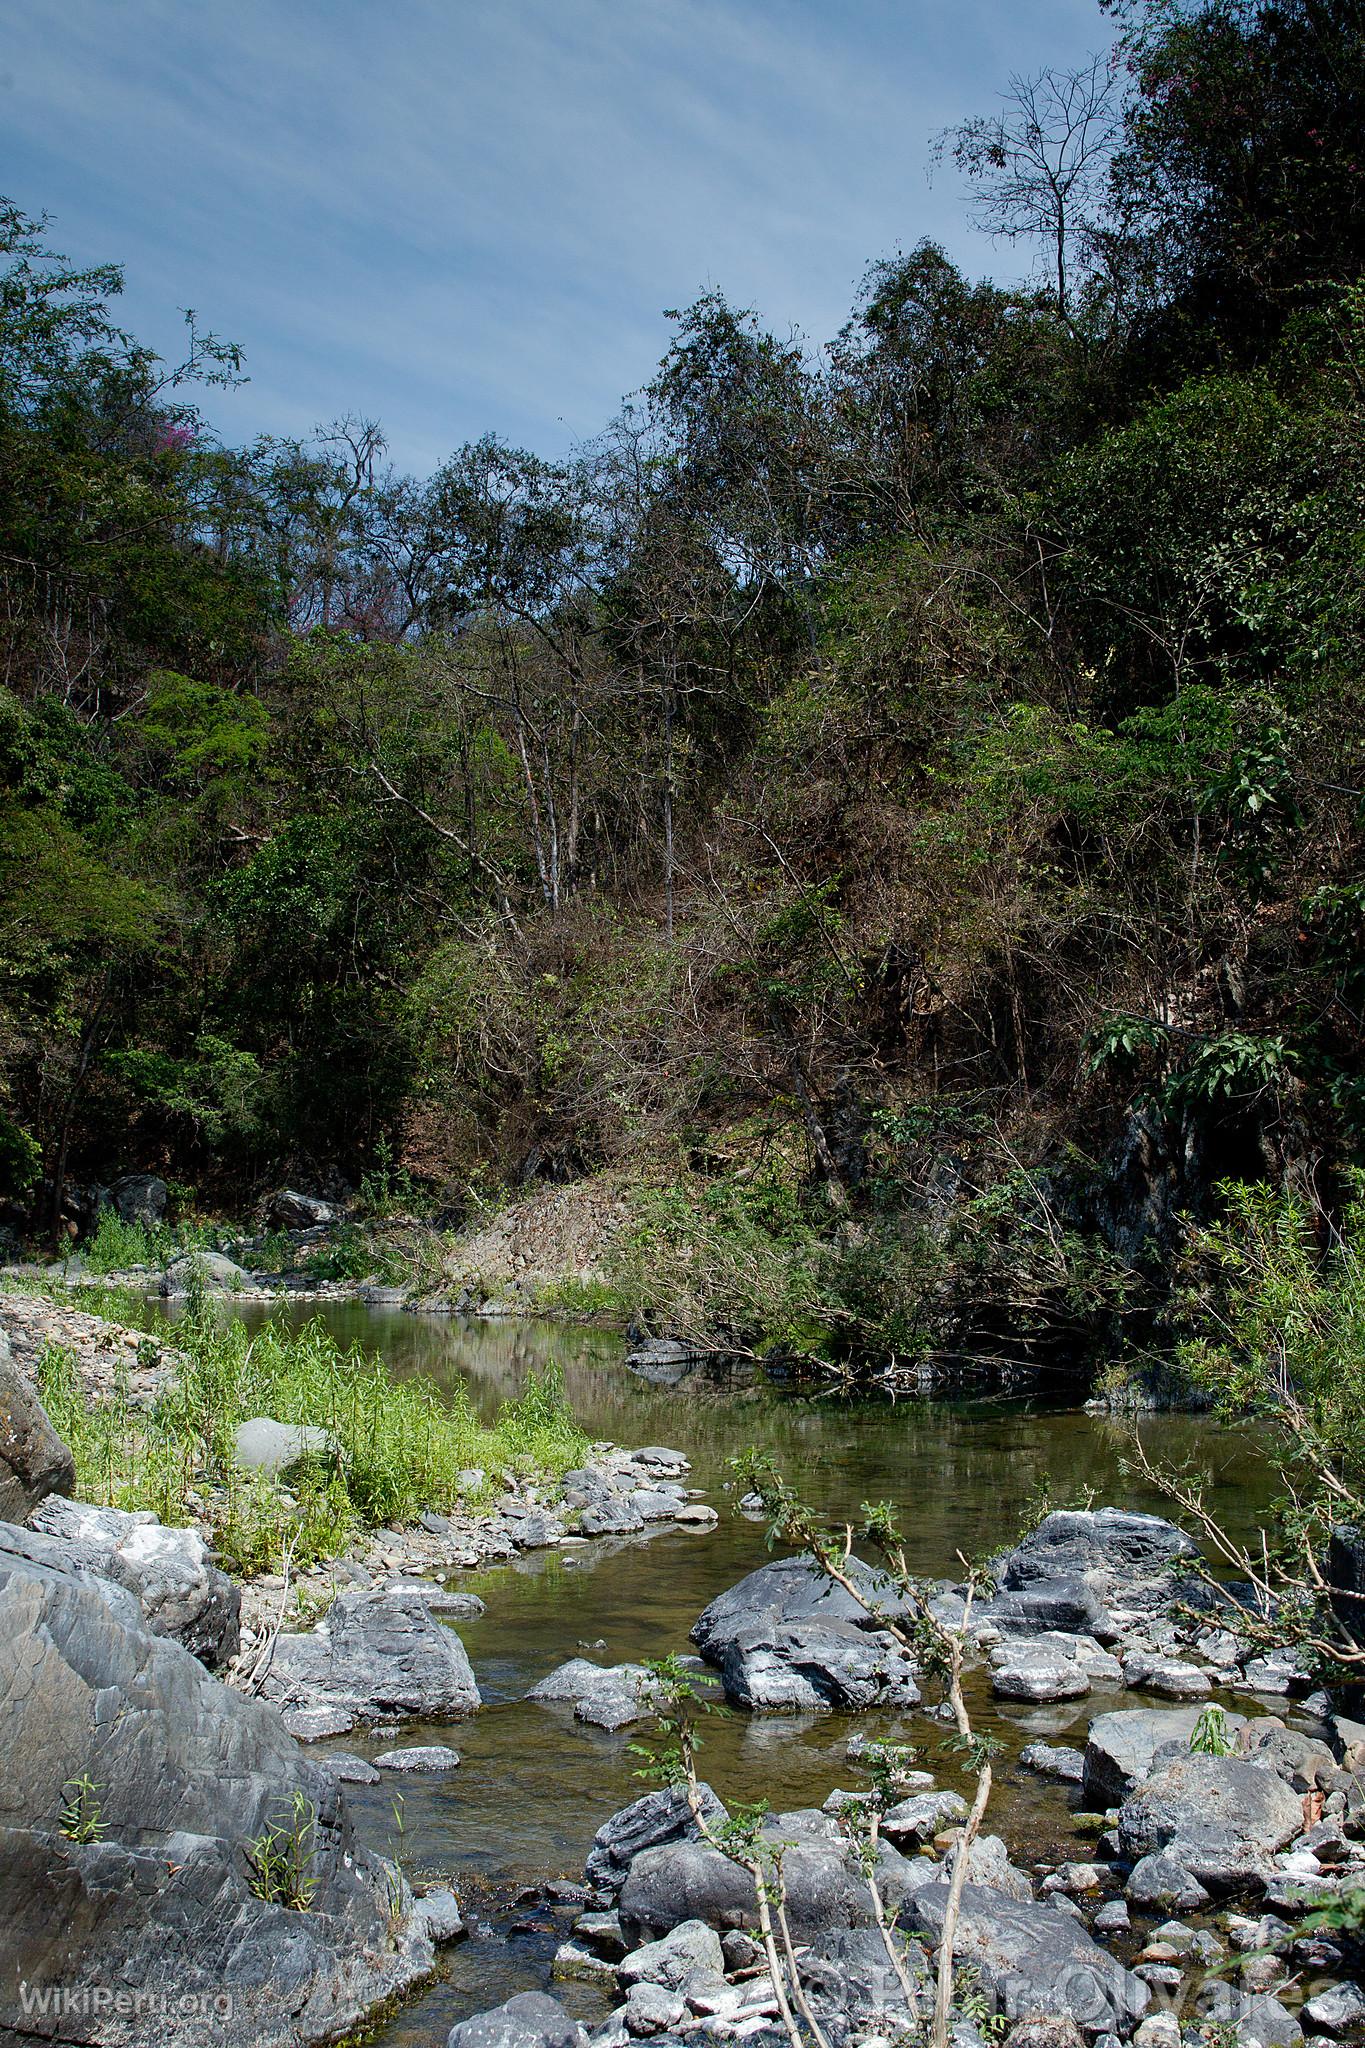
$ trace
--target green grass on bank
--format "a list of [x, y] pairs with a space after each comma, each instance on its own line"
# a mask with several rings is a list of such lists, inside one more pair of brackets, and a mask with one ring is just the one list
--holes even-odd
[[[150, 1509], [168, 1524], [207, 1519], [225, 1568], [242, 1574], [271, 1569], [292, 1541], [295, 1565], [336, 1554], [364, 1529], [413, 1519], [425, 1508], [447, 1510], [476, 1496], [460, 1474], [482, 1470], [485, 1492], [505, 1472], [557, 1474], [582, 1461], [589, 1445], [567, 1407], [557, 1366], [531, 1377], [519, 1401], [504, 1405], [490, 1425], [479, 1421], [461, 1384], [446, 1394], [425, 1379], [393, 1380], [381, 1360], [356, 1347], [344, 1352], [318, 1321], [296, 1331], [275, 1320], [250, 1333], [238, 1320], [219, 1322], [204, 1304], [194, 1304], [173, 1335], [186, 1363], [150, 1407], [134, 1407], [123, 1389], [92, 1409], [85, 1401], [75, 1359], [59, 1346], [48, 1346], [39, 1363], [41, 1393], [53, 1421], [76, 1455], [78, 1497], [126, 1509]], [[238, 1470], [232, 1458], [234, 1430], [242, 1420], [261, 1415], [326, 1428], [336, 1449], [295, 1469], [284, 1483]]]

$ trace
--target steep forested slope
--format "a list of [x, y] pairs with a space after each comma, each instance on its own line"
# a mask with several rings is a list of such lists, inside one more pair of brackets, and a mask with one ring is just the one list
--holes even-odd
[[1330, 1213], [1360, 1152], [1365, 951], [1360, 680], [1365, 589], [1365, 21], [1341, 0], [1152, 5], [1121, 9], [1116, 54], [1075, 77], [1015, 81], [997, 114], [947, 138], [988, 225], [1040, 254], [1035, 287], [972, 282], [929, 244], [873, 263], [845, 331], [817, 353], [712, 296], [675, 316], [675, 340], [647, 391], [566, 464], [484, 439], [420, 482], [391, 473], [378, 427], [348, 420], [308, 441], [220, 447], [189, 402], [194, 378], [236, 376], [235, 352], [200, 333], [173, 372], [116, 328], [117, 270], [72, 271], [15, 205], [0, 216], [0, 757], [0, 1144], [15, 1229], [57, 1232], [85, 1181], [148, 1166], [226, 1206], [286, 1171], [356, 1181], [378, 1155], [450, 1217], [515, 1185], [615, 1171], [630, 1195], [612, 1272], [615, 1305], [659, 1326], [704, 1321], [756, 1343], [885, 1356], [957, 1346], [1009, 1360], [1149, 1312], [1183, 1210], [1207, 1211], [1224, 1176], [1292, 1183]]

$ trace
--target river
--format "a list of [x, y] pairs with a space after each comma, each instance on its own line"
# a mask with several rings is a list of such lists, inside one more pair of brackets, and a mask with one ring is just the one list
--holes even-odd
[[[519, 1391], [529, 1370], [557, 1360], [575, 1413], [591, 1436], [632, 1446], [659, 1443], [680, 1447], [693, 1462], [691, 1480], [722, 1513], [719, 1527], [529, 1554], [504, 1567], [459, 1575], [456, 1584], [483, 1596], [487, 1614], [460, 1627], [486, 1706], [457, 1729], [413, 1724], [339, 1745], [371, 1756], [399, 1742], [453, 1742], [463, 1761], [449, 1776], [396, 1778], [347, 1791], [363, 1835], [417, 1873], [446, 1873], [481, 1932], [447, 1953], [450, 1975], [373, 2035], [382, 2048], [441, 2048], [450, 2024], [521, 1989], [545, 1987], [550, 1958], [573, 1916], [516, 1900], [518, 1890], [577, 1876], [600, 1821], [640, 1793], [637, 1729], [611, 1734], [573, 1722], [570, 1709], [523, 1704], [526, 1691], [565, 1659], [588, 1650], [606, 1663], [688, 1650], [687, 1632], [705, 1603], [769, 1556], [765, 1530], [738, 1514], [728, 1458], [752, 1445], [764, 1448], [825, 1514], [855, 1516], [861, 1501], [891, 1499], [901, 1510], [912, 1567], [934, 1576], [960, 1575], [957, 1553], [978, 1557], [1011, 1540], [1043, 1480], [1061, 1502], [1090, 1491], [1097, 1502], [1161, 1510], [1162, 1503], [1121, 1471], [1128, 1425], [1048, 1402], [1015, 1399], [873, 1403], [652, 1390], [624, 1370], [619, 1338], [523, 1321], [470, 1323], [342, 1304], [291, 1310], [319, 1314], [338, 1340], [381, 1352], [394, 1374], [425, 1373], [443, 1387], [462, 1379], [484, 1414]], [[757, 1717], [723, 1713], [708, 1721], [702, 1769], [724, 1799], [768, 1799], [776, 1809], [821, 1803], [834, 1787], [858, 1785], [843, 1752], [853, 1727], [914, 1743], [944, 1785], [959, 1783], [939, 1726], [923, 1715]], [[989, 1823], [1023, 1861], [1080, 1853], [1064, 1790], [1012, 1762], [1027, 1740], [1073, 1740], [1106, 1697], [1038, 1708], [994, 1703], [980, 1677], [974, 1682], [974, 1716], [1006, 1744]], [[1247, 1436], [1192, 1417], [1155, 1417], [1142, 1425], [1153, 1455], [1176, 1461], [1192, 1455], [1209, 1475], [1209, 1500], [1235, 1529], [1250, 1527], [1270, 1479]], [[604, 2010], [591, 1988], [569, 1984], [559, 1994], [587, 2019]], [[393, 1809], [401, 1791], [401, 1834]]]

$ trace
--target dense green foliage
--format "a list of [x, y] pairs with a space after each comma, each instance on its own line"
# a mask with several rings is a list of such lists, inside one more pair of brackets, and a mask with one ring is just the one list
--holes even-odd
[[986, 225], [1039, 254], [1035, 284], [973, 283], [929, 244], [874, 263], [844, 332], [814, 353], [712, 295], [683, 312], [657, 377], [592, 444], [556, 465], [488, 437], [421, 482], [392, 474], [376, 427], [348, 420], [308, 441], [219, 447], [188, 400], [194, 377], [237, 375], [234, 351], [191, 329], [189, 360], [172, 372], [115, 327], [117, 270], [73, 271], [14, 207], [0, 214], [0, 1153], [17, 1226], [55, 1233], [71, 1183], [154, 1167], [224, 1203], [305, 1171], [359, 1183], [377, 1156], [457, 1221], [475, 1193], [623, 1168], [642, 1190], [596, 1302], [778, 1348], [919, 1355], [952, 1346], [1008, 1359], [1083, 1341], [1139, 1307], [1181, 1207], [1206, 1208], [1224, 1177], [1285, 1183], [1331, 1212], [1361, 1147], [1365, 914], [1360, 677], [1365, 644], [1365, 28], [1355, 0], [1123, 0], [1115, 63], [1012, 85], [998, 117], [962, 127], [953, 150]]

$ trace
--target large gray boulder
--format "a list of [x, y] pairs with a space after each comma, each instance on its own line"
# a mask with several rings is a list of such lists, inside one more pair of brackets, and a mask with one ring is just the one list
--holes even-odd
[[295, 1189], [283, 1188], [271, 1196], [267, 1204], [266, 1219], [271, 1226], [289, 1230], [304, 1230], [330, 1226], [341, 1220], [342, 1211], [338, 1206], [322, 1198]]
[[119, 1179], [109, 1191], [109, 1199], [122, 1222], [128, 1225], [140, 1224], [153, 1228], [165, 1219], [169, 1198], [167, 1182], [157, 1176], [148, 1174], [129, 1174]]
[[1054, 1511], [1005, 1557], [998, 1582], [1005, 1591], [1018, 1591], [1063, 1579], [1084, 1579], [1106, 1605], [1147, 1609], [1169, 1603], [1176, 1578], [1190, 1567], [1198, 1553], [1194, 1542], [1174, 1524], [1159, 1517], [1109, 1508], [1086, 1511]]
[[[699, 1832], [684, 1791], [670, 1786], [646, 1794], [611, 1816], [598, 1830], [584, 1868], [587, 1883], [611, 1896], [619, 1891], [635, 1858], [648, 1849], [683, 1840], [696, 1840]], [[698, 1807], [708, 1826], [714, 1827], [728, 1820], [726, 1810], [709, 1785], [702, 1783], [698, 1789]]]
[[520, 1992], [502, 2005], [456, 2024], [448, 2033], [446, 2048], [585, 2048], [586, 2036], [583, 2029], [554, 1998], [541, 1992]]
[[[1065, 2015], [1088, 2034], [1116, 2033], [1126, 2037], [1150, 2000], [1148, 1987], [1093, 1941], [1080, 1922], [1054, 1907], [1011, 1898], [1001, 1891], [968, 1882], [963, 1886], [954, 1953], [959, 1961], [976, 1969], [983, 1989], [996, 2009], [1012, 2020]], [[916, 1890], [907, 1903], [905, 1922], [935, 1942], [941, 1937], [949, 1892], [947, 1883], [936, 1883]]]
[[335, 1441], [329, 1431], [317, 1425], [281, 1422], [269, 1417], [252, 1417], [240, 1423], [234, 1431], [234, 1460], [241, 1468], [276, 1475], [288, 1472], [308, 1457], [326, 1457], [336, 1453]]
[[255, 1284], [250, 1274], [224, 1254], [198, 1249], [178, 1255], [169, 1263], [158, 1286], [162, 1298], [178, 1298], [188, 1295], [194, 1285], [198, 1285], [208, 1292], [247, 1293], [255, 1291]]
[[[58, 1553], [47, 1561], [62, 1565], [61, 1546], [69, 1547], [73, 1565], [103, 1574], [136, 1595], [148, 1628], [178, 1642], [211, 1669], [222, 1669], [237, 1653], [240, 1643], [241, 1588], [212, 1562], [206, 1544], [196, 1529], [165, 1527], [150, 1512], [132, 1513], [51, 1496], [33, 1513], [32, 1528], [57, 1543]], [[0, 1548], [6, 1547], [6, 1531], [0, 1527]]]
[[[711, 1601], [692, 1628], [691, 1638], [704, 1659], [718, 1664], [727, 1644], [749, 1628], [801, 1622], [842, 1622], [874, 1630], [879, 1624], [858, 1601], [832, 1582], [808, 1553], [775, 1560], [751, 1573]], [[849, 1576], [874, 1605], [880, 1618], [903, 1619], [908, 1607], [889, 1579], [855, 1558], [850, 1564]]]
[[263, 1696], [286, 1710], [327, 1708], [350, 1717], [351, 1724], [412, 1716], [431, 1721], [459, 1718], [474, 1713], [482, 1702], [460, 1637], [432, 1614], [430, 1604], [418, 1593], [396, 1589], [340, 1593], [315, 1630], [279, 1636], [261, 1687]]
[[730, 1703], [758, 1712], [855, 1711], [876, 1707], [913, 1706], [921, 1700], [917, 1668], [912, 1658], [888, 1632], [861, 1628], [844, 1621], [798, 1621], [744, 1630], [728, 1644], [718, 1662], [722, 1684]]
[[49, 1494], [70, 1494], [75, 1482], [74, 1456], [52, 1425], [32, 1382], [14, 1361], [8, 1336], [0, 1329], [0, 1520], [21, 1523]]
[[1117, 1633], [1111, 1610], [1140, 1614], [1171, 1604], [1181, 1567], [1187, 1568], [1197, 1553], [1191, 1540], [1174, 1525], [1158, 1517], [1107, 1508], [1091, 1511], [1055, 1511], [997, 1564], [997, 1595], [978, 1609], [981, 1619], [994, 1621], [1013, 1634], [1057, 1629], [1093, 1635], [1106, 1642]]
[[[692, 1838], [644, 1850], [634, 1858], [620, 1894], [618, 1910], [624, 1930], [639, 1937], [658, 1937], [685, 1921], [698, 1920], [721, 1931], [758, 1925], [756, 1893], [751, 1875], [707, 1843]], [[783, 1845], [782, 1865], [788, 1915], [793, 1934], [804, 1940], [831, 1926], [860, 1927], [874, 1923], [870, 1895], [836, 1822], [822, 1812], [804, 1811], [773, 1816], [762, 1831], [771, 1843]], [[879, 1886], [889, 1912], [903, 1904], [918, 1878], [911, 1864], [886, 1843], [879, 1844], [877, 1868]]]
[[1188, 1754], [1155, 1771], [1120, 1808], [1118, 1827], [1123, 1854], [1135, 1860], [1162, 1852], [1203, 1884], [1230, 1889], [1267, 1872], [1276, 1853], [1304, 1830], [1303, 1802], [1269, 1765], [1235, 1757]]
[[876, 1617], [903, 1617], [907, 1605], [888, 1579], [855, 1559], [849, 1570], [876, 1610], [873, 1614], [826, 1576], [809, 1556], [801, 1555], [765, 1565], [711, 1602], [694, 1625], [691, 1636], [704, 1658], [718, 1668], [731, 1703], [756, 1711], [848, 1710], [918, 1704], [920, 1693], [914, 1661]]
[[[0, 1552], [0, 1716], [6, 1757], [0, 1792], [0, 2038], [95, 2042], [106, 2048], [202, 2048], [210, 2037], [224, 2048], [285, 2048], [349, 2031], [379, 2001], [406, 1990], [429, 1971], [433, 1957], [400, 1874], [356, 1841], [334, 1774], [308, 1761], [270, 1708], [228, 1690], [174, 1642], [148, 1631], [134, 1596], [109, 1580], [8, 1554]], [[253, 1895], [248, 1853], [272, 1828], [302, 1827], [297, 1872], [308, 1891], [308, 1911]], [[71, 2019], [70, 1999], [124, 1993], [121, 2003]], [[55, 2020], [22, 2011], [20, 1985], [30, 2001], [50, 1996]]]
[[[1103, 1810], [1121, 1803], [1152, 1771], [1160, 1753], [1168, 1750], [1170, 1758], [1188, 1752], [1190, 1739], [1203, 1709], [1196, 1705], [1169, 1709], [1125, 1708], [1100, 1716], [1091, 1723], [1084, 1754], [1082, 1796], [1092, 1809]], [[1229, 1712], [1226, 1726], [1233, 1733], [1246, 1725], [1244, 1716]]]

